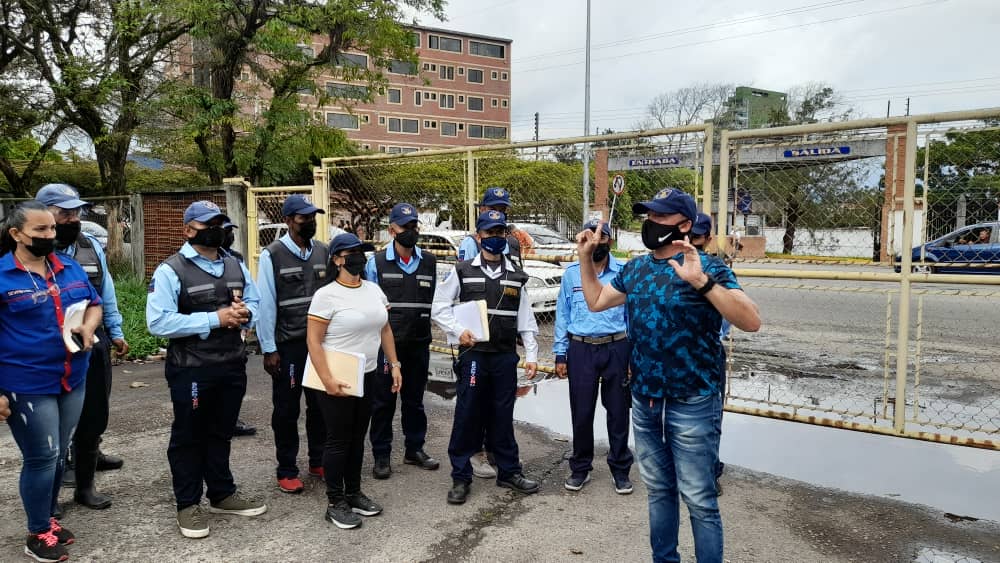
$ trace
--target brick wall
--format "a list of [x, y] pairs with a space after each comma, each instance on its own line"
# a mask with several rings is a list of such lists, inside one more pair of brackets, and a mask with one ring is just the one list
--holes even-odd
[[146, 193], [142, 194], [144, 231], [145, 277], [149, 280], [157, 266], [164, 260], [176, 252], [185, 241], [183, 233], [183, 212], [191, 202], [202, 200], [208, 200], [214, 202], [224, 210], [226, 205], [226, 192], [220, 189], [216, 191], [179, 192], [175, 193]]

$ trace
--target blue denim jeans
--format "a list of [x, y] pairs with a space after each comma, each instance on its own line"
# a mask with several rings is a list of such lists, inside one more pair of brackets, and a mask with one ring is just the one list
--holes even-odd
[[696, 556], [698, 563], [721, 563], [723, 559], [723, 530], [717, 499], [715, 473], [719, 449], [719, 432], [717, 422], [721, 415], [721, 395], [714, 394], [683, 399], [651, 399], [637, 395], [633, 397], [632, 411], [637, 459], [641, 475], [648, 492], [650, 539], [654, 562], [681, 562], [678, 549], [679, 507], [678, 493], [688, 507], [694, 539]]
[[12, 435], [22, 454], [23, 461], [19, 485], [21, 499], [27, 516], [28, 532], [35, 535], [50, 530], [50, 518], [56, 506], [61, 485], [66, 453], [79, 419], [85, 396], [85, 386], [79, 385], [73, 391], [56, 395], [31, 395], [3, 392], [10, 402], [11, 415], [8, 420]]

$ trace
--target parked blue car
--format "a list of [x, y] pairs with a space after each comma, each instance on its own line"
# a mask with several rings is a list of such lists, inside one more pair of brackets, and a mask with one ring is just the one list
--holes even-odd
[[[912, 271], [918, 273], [996, 274], [1000, 274], [1000, 222], [990, 222], [966, 226], [937, 239], [913, 248], [912, 261]], [[899, 273], [901, 257], [897, 254], [895, 271]]]

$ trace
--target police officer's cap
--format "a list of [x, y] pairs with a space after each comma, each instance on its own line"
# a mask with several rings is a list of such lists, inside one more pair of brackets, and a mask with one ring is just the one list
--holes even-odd
[[325, 211], [317, 207], [303, 194], [294, 194], [287, 197], [282, 208], [282, 217], [290, 217], [296, 215], [307, 215], [315, 213], [325, 214]]
[[506, 216], [504, 213], [494, 210], [487, 210], [479, 215], [476, 224], [477, 231], [486, 231], [496, 227], [506, 227]]
[[224, 222], [229, 222], [230, 218], [223, 213], [216, 203], [205, 200], [192, 202], [184, 212], [184, 223], [186, 224], [195, 221], [203, 223], [207, 223], [218, 217], [222, 217]]
[[483, 196], [480, 206], [485, 206], [490, 207], [503, 205], [504, 206], [510, 207], [510, 194], [509, 190], [499, 187], [491, 187], [486, 190]]
[[695, 220], [694, 221], [690, 232], [694, 236], [704, 236], [710, 233], [712, 229], [712, 220], [710, 216], [704, 213], [699, 212]]
[[363, 252], [375, 251], [373, 244], [363, 242], [355, 235], [351, 233], [342, 233], [333, 238], [330, 242], [329, 248], [329, 252], [331, 256], [336, 254], [340, 251], [358, 248]]
[[694, 221], [698, 212], [694, 198], [682, 190], [674, 188], [664, 188], [657, 193], [652, 200], [633, 204], [633, 213], [638, 214], [653, 212], [665, 214], [670, 214], [679, 213], [685, 216], [688, 220]]
[[[582, 227], [586, 230], [596, 231], [597, 228], [601, 221], [597, 219], [591, 219], [586, 222]], [[611, 228], [607, 222], [603, 222], [601, 233], [610, 237], [612, 236]]]
[[36, 194], [35, 199], [48, 206], [55, 206], [64, 209], [76, 209], [81, 207], [90, 205], [91, 204], [80, 199], [78, 191], [70, 185], [64, 184], [45, 184]]
[[390, 223], [402, 226], [418, 221], [418, 215], [415, 207], [407, 203], [398, 203], [391, 210], [389, 218]]

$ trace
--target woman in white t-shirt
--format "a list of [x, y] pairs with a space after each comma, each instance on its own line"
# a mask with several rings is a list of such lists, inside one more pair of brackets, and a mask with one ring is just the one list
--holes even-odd
[[[361, 491], [361, 469], [364, 453], [364, 446], [372, 411], [372, 391], [380, 346], [390, 366], [394, 393], [401, 387], [401, 373], [387, 312], [388, 300], [377, 284], [363, 280], [362, 275], [367, 259], [364, 252], [374, 250], [373, 245], [362, 243], [354, 234], [344, 233], [331, 240], [329, 271], [332, 281], [315, 293], [308, 312], [307, 345], [312, 363], [326, 390], [317, 394], [327, 433], [323, 458], [323, 464], [329, 504], [324, 518], [343, 529], [357, 528], [363, 522], [358, 515], [375, 516], [383, 509]], [[365, 360], [364, 394], [360, 397], [353, 396], [349, 385], [331, 375], [324, 349], [364, 354]]]

